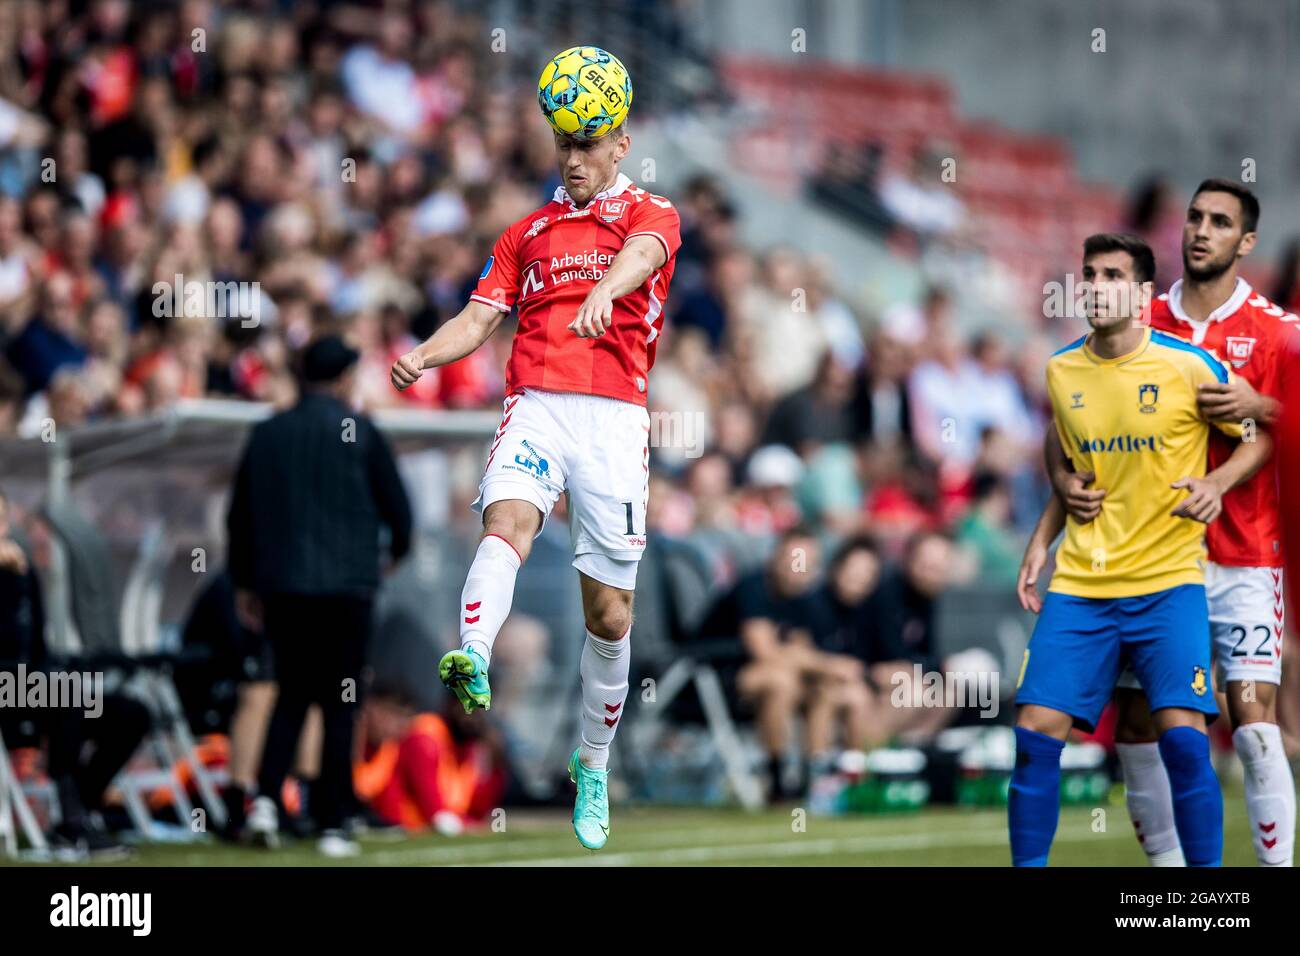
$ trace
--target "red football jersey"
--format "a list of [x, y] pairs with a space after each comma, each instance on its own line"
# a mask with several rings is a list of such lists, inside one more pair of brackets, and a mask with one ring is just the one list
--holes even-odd
[[[517, 303], [519, 319], [506, 374], [508, 394], [525, 387], [599, 395], [645, 405], [648, 373], [653, 364], [668, 291], [680, 242], [680, 221], [670, 201], [634, 186], [628, 177], [620, 173], [614, 185], [579, 210], [561, 186], [550, 203], [509, 227], [498, 239], [471, 298], [508, 312]], [[664, 247], [667, 261], [636, 290], [613, 301], [612, 324], [602, 337], [582, 338], [568, 328], [583, 301], [629, 239], [640, 234], [656, 238]]]
[[[1181, 280], [1177, 281], [1151, 305], [1152, 327], [1181, 337], [1216, 354], [1262, 394], [1281, 399], [1287, 351], [1296, 331], [1297, 316], [1273, 304], [1239, 277], [1233, 295], [1203, 323], [1190, 319], [1181, 307]], [[1282, 544], [1276, 469], [1271, 461], [1251, 478], [1224, 496], [1221, 516], [1207, 527], [1207, 547], [1210, 560], [1222, 565], [1252, 567], [1281, 567]], [[1207, 469], [1218, 468], [1231, 454], [1236, 442], [1211, 429]]]

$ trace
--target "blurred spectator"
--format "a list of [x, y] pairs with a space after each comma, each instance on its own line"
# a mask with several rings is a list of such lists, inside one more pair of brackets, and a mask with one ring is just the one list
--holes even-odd
[[82, 365], [87, 354], [80, 340], [81, 330], [73, 280], [66, 275], [55, 275], [45, 285], [39, 314], [29, 321], [7, 348], [7, 358], [24, 379], [28, 396], [44, 390], [57, 370], [64, 365]]
[[972, 553], [980, 581], [1008, 589], [1015, 586], [1024, 544], [1010, 530], [1011, 496], [1004, 482], [998, 475], [989, 472], [981, 472], [974, 477], [973, 507], [956, 523], [955, 536], [956, 544]]
[[1300, 237], [1293, 237], [1286, 243], [1279, 257], [1278, 264], [1274, 271], [1275, 278], [1270, 297], [1271, 301], [1286, 310], [1293, 313], [1300, 311]]
[[[831, 613], [831, 624], [816, 635], [818, 646], [827, 653], [854, 658], [863, 665], [861, 673], [866, 676], [866, 664], [884, 659], [888, 656], [879, 590], [884, 566], [878, 547], [872, 538], [860, 535], [846, 540], [840, 545], [831, 561], [822, 590], [822, 599]], [[884, 743], [888, 738], [889, 723], [882, 709], [887, 705], [887, 697], [865, 681], [860, 685], [853, 685], [852, 693], [863, 697], [863, 706], [852, 715], [863, 722], [849, 734], [850, 745], [868, 748]]]
[[852, 442], [857, 436], [857, 423], [854, 418], [854, 376], [852, 367], [845, 364], [830, 350], [822, 356], [813, 382], [792, 392], [777, 402], [768, 418], [763, 440], [765, 444], [781, 444], [805, 456], [822, 444]]
[[737, 347], [754, 396], [765, 404], [811, 382], [822, 355], [828, 346], [826, 331], [808, 306], [805, 267], [799, 256], [790, 249], [780, 248], [771, 251], [764, 257], [761, 268], [762, 284], [738, 310]]
[[1132, 233], [1144, 239], [1155, 253], [1157, 271], [1155, 282], [1157, 293], [1165, 291], [1180, 274], [1182, 261], [1181, 244], [1185, 210], [1168, 179], [1162, 174], [1153, 174], [1138, 183], [1130, 195], [1123, 222], [1124, 231]]
[[[897, 692], [907, 698], [912, 698], [917, 667], [923, 674], [943, 670], [944, 664], [935, 645], [935, 625], [938, 600], [954, 581], [957, 558], [952, 541], [945, 534], [929, 531], [918, 534], [909, 541], [899, 568], [888, 573], [882, 583], [880, 596], [885, 636], [869, 663], [873, 682], [887, 694]], [[924, 738], [938, 731], [956, 718], [956, 710], [947, 707], [907, 708], [892, 707], [888, 710], [891, 734], [909, 732]]]
[[16, 434], [23, 404], [24, 390], [22, 379], [4, 359], [0, 357], [0, 437]]
[[[57, 790], [61, 819], [50, 835], [52, 847], [81, 857], [120, 858], [130, 854], [127, 846], [110, 836], [92, 813], [102, 810], [109, 785], [137, 748], [152, 724], [146, 707], [130, 696], [104, 690], [100, 676], [98, 700], [83, 683], [85, 708], [73, 707], [67, 700], [48, 706], [25, 706], [21, 698], [16, 706], [0, 707], [0, 731], [8, 748], [37, 744], [44, 738], [48, 749], [47, 774]], [[53, 657], [46, 648], [43, 591], [32, 556], [15, 537], [8, 499], [0, 492], [0, 669], [8, 672], [9, 679], [25, 687], [33, 672], [71, 674], [75, 680], [88, 681], [90, 676], [74, 672], [70, 663]]]
[[965, 211], [951, 184], [942, 180], [945, 158], [938, 150], [920, 149], [916, 153], [907, 174], [888, 172], [882, 177], [879, 191], [882, 205], [892, 218], [924, 239], [953, 233], [964, 223]]
[[[801, 794], [810, 765], [827, 758], [837, 725], [843, 725], [848, 746], [860, 746], [870, 719], [871, 699], [865, 688], [861, 663], [853, 657], [819, 650], [815, 638], [833, 628], [830, 612], [817, 588], [820, 572], [820, 546], [808, 529], [794, 528], [781, 535], [765, 566], [742, 577], [714, 606], [701, 630], [705, 636], [739, 636], [747, 659], [736, 675], [736, 692], [756, 711], [759, 739], [768, 756], [772, 799], [779, 800]], [[801, 711], [805, 716], [804, 767], [798, 785], [788, 787], [784, 774], [784, 761], [790, 747], [794, 716]]]
[[883, 445], [910, 443], [912, 420], [907, 383], [909, 357], [906, 347], [895, 337], [881, 330], [873, 337], [867, 362], [857, 377], [855, 388], [855, 435]]
[[737, 519], [740, 528], [752, 535], [780, 535], [794, 527], [800, 521], [800, 511], [792, 492], [804, 475], [804, 464], [794, 452], [782, 445], [767, 445], [757, 450], [749, 460], [746, 477], [748, 487], [741, 492], [737, 504]]
[[412, 699], [396, 686], [378, 683], [369, 691], [357, 727], [358, 756], [354, 768], [355, 791], [382, 823], [417, 833], [433, 828], [445, 835], [457, 835], [468, 826], [484, 822], [499, 804], [507, 785], [503, 743], [491, 724], [482, 720], [470, 721], [454, 700], [440, 714], [420, 712]]

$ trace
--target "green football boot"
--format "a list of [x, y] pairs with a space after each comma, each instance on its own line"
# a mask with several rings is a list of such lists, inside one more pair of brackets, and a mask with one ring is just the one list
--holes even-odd
[[467, 715], [478, 709], [489, 710], [491, 705], [491, 692], [488, 677], [488, 665], [475, 650], [451, 650], [441, 658], [438, 669], [441, 681], [459, 699]]
[[574, 832], [582, 845], [591, 850], [597, 850], [605, 846], [609, 833], [609, 809], [607, 787], [608, 771], [591, 769], [582, 764], [579, 758], [579, 751], [575, 750], [569, 762], [568, 769], [570, 778], [577, 786], [573, 823]]

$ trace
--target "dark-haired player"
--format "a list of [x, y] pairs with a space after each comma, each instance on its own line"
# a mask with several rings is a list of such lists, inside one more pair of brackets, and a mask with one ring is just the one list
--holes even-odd
[[[1260, 468], [1272, 447], [1264, 432], [1251, 442], [1238, 442], [1229, 460], [1209, 476], [1205, 472], [1210, 424], [1196, 405], [1199, 386], [1232, 383], [1232, 373], [1208, 352], [1142, 324], [1155, 269], [1150, 247], [1132, 235], [1099, 234], [1084, 241], [1083, 276], [1093, 292], [1087, 301], [1091, 332], [1051, 356], [1047, 379], [1056, 434], [1075, 471], [1091, 473], [1107, 495], [1097, 515], [1086, 522], [1066, 513], [1054, 496], [1035, 534], [1049, 527], [1052, 541], [1064, 518], [1065, 535], [1045, 600], [1022, 588], [1022, 599], [1041, 614], [1026, 652], [1017, 694], [1017, 759], [1010, 790], [1009, 819], [1013, 863], [1025, 866], [1045, 865], [1059, 815], [1060, 756], [1071, 727], [1094, 728], [1126, 660], [1147, 690], [1172, 793], [1176, 827], [1190, 863], [1217, 866], [1222, 856], [1222, 797], [1210, 762], [1206, 723], [1218, 713], [1209, 682], [1210, 657], [1202, 524], [1217, 516], [1223, 494]], [[1218, 423], [1219, 430], [1240, 439], [1241, 423]]]
[[[1281, 678], [1284, 596], [1279, 498], [1275, 469], [1268, 466], [1223, 497], [1221, 516], [1207, 527], [1206, 587], [1214, 654], [1233, 732], [1233, 743], [1245, 769], [1244, 792], [1255, 852], [1260, 865], [1290, 866], [1293, 858], [1296, 788], [1277, 722], [1276, 697]], [[1272, 426], [1278, 414], [1288, 343], [1295, 344], [1297, 317], [1274, 305], [1238, 275], [1240, 262], [1254, 248], [1260, 209], [1256, 197], [1238, 181], [1211, 179], [1200, 183], [1189, 205], [1182, 237], [1183, 277], [1151, 305], [1150, 325], [1212, 351], [1237, 373], [1233, 383], [1202, 386], [1199, 405], [1207, 418]], [[1167, 777], [1160, 758], [1146, 700], [1131, 673], [1124, 674], [1116, 696], [1121, 711], [1115, 737], [1127, 788], [1127, 804], [1138, 838], [1153, 865], [1182, 865], [1183, 857], [1175, 827]], [[1101, 484], [1088, 491], [1084, 475], [1070, 474], [1058, 452], [1052, 481], [1077, 517], [1085, 518], [1106, 498]], [[1231, 455], [1233, 442], [1211, 435], [1208, 468], [1216, 468]]]

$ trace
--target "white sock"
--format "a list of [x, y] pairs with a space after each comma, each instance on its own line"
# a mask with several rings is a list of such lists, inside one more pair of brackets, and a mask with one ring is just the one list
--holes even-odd
[[1152, 866], [1186, 866], [1176, 831], [1170, 783], [1156, 742], [1131, 744], [1117, 743], [1116, 748], [1121, 763], [1126, 789], [1126, 803], [1138, 839]]
[[623, 715], [623, 707], [627, 694], [630, 663], [630, 629], [621, 639], [610, 641], [597, 637], [588, 630], [580, 661], [582, 696], [581, 742], [578, 758], [587, 768], [601, 770], [607, 769], [609, 749]]
[[482, 538], [468, 573], [461, 598], [460, 646], [462, 650], [474, 649], [485, 661], [490, 663], [493, 644], [499, 631], [510, 612], [517, 573], [521, 564], [520, 555], [510, 543], [498, 535], [490, 534]]
[[1293, 774], [1285, 753], [1279, 727], [1272, 723], [1256, 722], [1240, 726], [1233, 734], [1234, 746], [1244, 766], [1245, 801], [1257, 858], [1261, 866], [1292, 866], [1296, 813], [1296, 798]]

